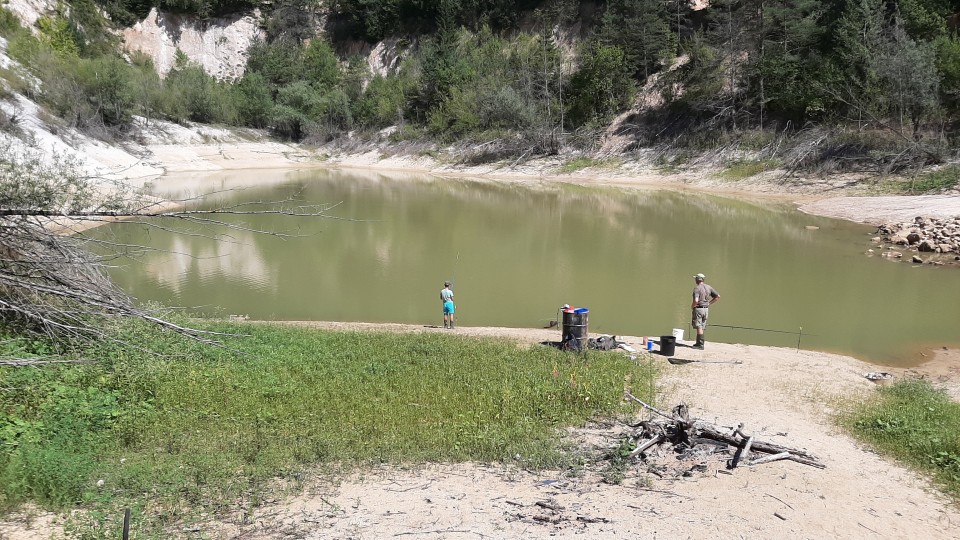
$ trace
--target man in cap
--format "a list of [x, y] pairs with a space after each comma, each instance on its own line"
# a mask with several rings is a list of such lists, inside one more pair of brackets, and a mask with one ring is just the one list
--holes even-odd
[[444, 287], [439, 294], [443, 305], [443, 312], [444, 328], [454, 329], [454, 316], [455, 308], [453, 300], [454, 294], [450, 288], [451, 286], [451, 281], [444, 281]]
[[704, 282], [705, 278], [703, 273], [699, 273], [694, 276], [696, 284], [692, 294], [693, 298], [691, 307], [692, 311], [692, 317], [691, 324], [696, 330], [697, 337], [694, 348], [704, 350], [704, 330], [707, 323], [709, 306], [719, 300], [720, 296], [714, 288]]

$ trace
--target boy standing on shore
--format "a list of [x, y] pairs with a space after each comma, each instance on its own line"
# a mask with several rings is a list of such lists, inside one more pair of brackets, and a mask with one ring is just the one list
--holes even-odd
[[444, 281], [444, 287], [439, 294], [443, 305], [443, 312], [444, 328], [454, 329], [454, 316], [455, 308], [453, 300], [454, 294], [450, 288], [452, 284], [448, 281]]

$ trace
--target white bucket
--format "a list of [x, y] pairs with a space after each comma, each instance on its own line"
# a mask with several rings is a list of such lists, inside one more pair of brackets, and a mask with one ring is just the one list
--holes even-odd
[[676, 341], [683, 341], [684, 331], [683, 329], [675, 328], [674, 328], [672, 332], [672, 334], [676, 339]]

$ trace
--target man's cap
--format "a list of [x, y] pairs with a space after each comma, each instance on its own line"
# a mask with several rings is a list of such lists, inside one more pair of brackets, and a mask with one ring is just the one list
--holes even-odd
[[692, 277], [694, 277], [697, 279], [701, 279], [701, 280], [705, 279], [705, 275], [703, 273], [699, 273]]
[[447, 287], [451, 286], [451, 282], [449, 281], [445, 281], [444, 284], [445, 287]]

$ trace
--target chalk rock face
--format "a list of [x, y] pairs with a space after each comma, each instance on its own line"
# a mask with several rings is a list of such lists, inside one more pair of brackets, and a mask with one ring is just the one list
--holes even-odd
[[151, 57], [159, 74], [164, 77], [174, 66], [177, 49], [181, 51], [193, 62], [198, 64], [209, 74], [221, 80], [232, 80], [242, 76], [246, 65], [247, 50], [254, 41], [265, 36], [260, 27], [261, 16], [258, 10], [248, 15], [234, 15], [201, 21], [195, 17], [158, 11], [154, 7], [144, 20], [123, 31], [124, 47], [129, 51], [140, 51]]
[[11, 12], [19, 18], [21, 24], [32, 31], [36, 34], [37, 32], [35, 25], [38, 19], [43, 16], [54, 12], [58, 3], [54, 0], [10, 0], [7, 2], [3, 2], [3, 7]]

